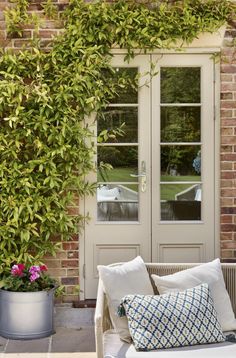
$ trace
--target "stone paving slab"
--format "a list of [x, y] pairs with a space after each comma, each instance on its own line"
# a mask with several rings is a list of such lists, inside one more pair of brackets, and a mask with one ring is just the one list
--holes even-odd
[[91, 358], [96, 357], [95, 348], [94, 319], [94, 308], [78, 309], [63, 307], [56, 307], [55, 312], [55, 334], [45, 338], [30, 340], [11, 340], [0, 337], [0, 358], [74, 358]]
[[55, 353], [63, 353], [67, 354], [81, 352], [95, 352], [95, 341], [94, 326], [86, 326], [75, 329], [71, 328], [59, 327], [56, 328], [56, 333], [51, 336], [42, 339], [28, 340], [8, 340], [0, 337], [0, 358], [10, 358], [12, 353], [17, 354], [12, 356], [17, 358], [20, 353], [29, 353], [32, 357], [34, 353], [40, 353], [40, 358], [49, 358], [48, 354]]
[[63, 353], [20, 353], [10, 354], [0, 353], [0, 358], [97, 358], [96, 353], [94, 352], [88, 352], [76, 353], [67, 352]]

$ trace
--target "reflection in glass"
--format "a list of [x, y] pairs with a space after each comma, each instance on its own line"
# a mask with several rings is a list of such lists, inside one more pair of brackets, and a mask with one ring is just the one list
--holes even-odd
[[139, 200], [138, 191], [138, 185], [118, 184], [120, 185], [99, 185], [97, 189], [97, 217], [98, 221], [138, 221], [138, 204]]
[[200, 107], [161, 107], [161, 142], [196, 142], [200, 141]]
[[[138, 69], [136, 68], [115, 68], [115, 75], [112, 80], [119, 84], [118, 86], [117, 95], [109, 102], [114, 103], [125, 103], [123, 104], [130, 103], [138, 103], [138, 84], [136, 78], [138, 73]], [[124, 89], [123, 82], [127, 83], [127, 79], [128, 80], [128, 84]], [[124, 81], [122, 81], [122, 78], [124, 78]]]
[[161, 103], [200, 103], [200, 67], [161, 67]]
[[108, 132], [108, 139], [105, 141], [108, 143], [116, 143], [114, 142], [123, 143], [127, 142], [131, 143], [134, 142], [138, 142], [138, 108], [134, 107], [109, 107], [97, 116], [98, 130], [98, 137], [104, 130]]
[[[201, 153], [199, 145], [181, 145], [177, 146], [173, 145], [169, 145], [165, 146], [161, 146], [161, 171], [162, 181], [196, 181], [200, 180], [201, 166]], [[196, 161], [198, 162], [198, 166], [196, 166]]]
[[190, 184], [161, 184], [161, 220], [166, 221], [170, 221], [193, 220], [197, 221], [201, 220], [201, 210], [202, 192], [202, 188], [200, 184], [188, 185]]
[[136, 181], [137, 179], [130, 176], [130, 174], [134, 174], [138, 172], [138, 150], [137, 146], [97, 146], [98, 170], [98, 175], [97, 182], [123, 182]]

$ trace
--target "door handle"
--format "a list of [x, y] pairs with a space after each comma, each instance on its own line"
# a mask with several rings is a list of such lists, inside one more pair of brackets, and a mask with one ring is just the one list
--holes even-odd
[[141, 173], [135, 174], [130, 174], [131, 177], [137, 178], [141, 178], [141, 191], [144, 192], [146, 191], [147, 182], [146, 171], [146, 165], [145, 161], [142, 161], [141, 164]]

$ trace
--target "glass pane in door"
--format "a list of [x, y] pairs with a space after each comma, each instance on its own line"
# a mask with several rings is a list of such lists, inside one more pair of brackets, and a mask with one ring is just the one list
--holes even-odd
[[190, 220], [197, 221], [201, 220], [202, 185], [201, 176], [201, 88], [201, 67], [161, 67], [161, 84], [160, 89], [161, 105], [160, 112], [161, 116], [160, 125], [160, 205], [160, 216], [161, 221], [173, 221]]
[[111, 103], [102, 112], [97, 115], [97, 180], [98, 184], [97, 191], [97, 221], [110, 222], [124, 221], [126, 222], [139, 221], [139, 181], [137, 176], [139, 164], [138, 159], [139, 146], [138, 129], [139, 125], [138, 120], [138, 90], [135, 79], [138, 72], [138, 68], [115, 68], [115, 77], [119, 82], [119, 76], [123, 76], [130, 81], [128, 88], [124, 89], [121, 86], [119, 91]]

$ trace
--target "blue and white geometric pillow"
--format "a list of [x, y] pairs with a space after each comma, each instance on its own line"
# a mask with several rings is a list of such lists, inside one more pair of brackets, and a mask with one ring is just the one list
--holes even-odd
[[128, 295], [123, 298], [118, 309], [118, 314], [121, 316], [125, 314], [127, 316], [130, 333], [136, 350], [144, 350], [142, 351], [200, 344], [209, 343], [221, 342], [225, 341], [225, 337], [220, 326], [210, 293], [208, 285], [204, 283], [194, 288], [188, 289], [182, 292], [159, 295]]

